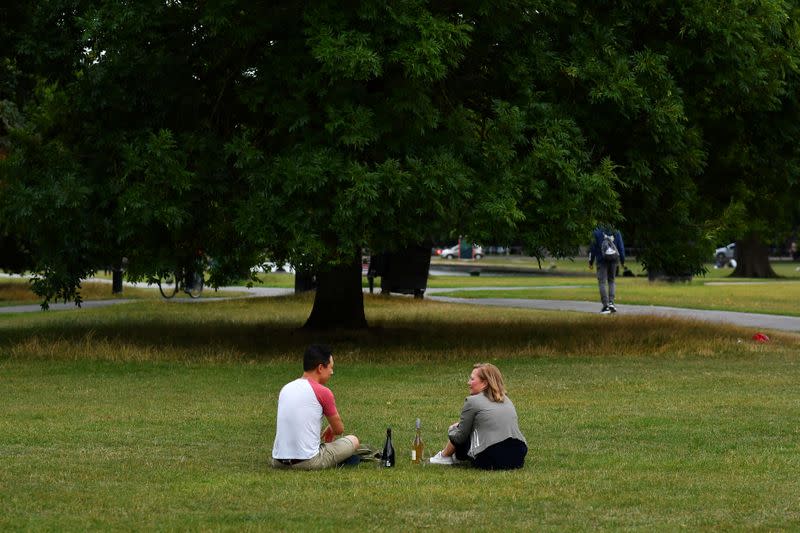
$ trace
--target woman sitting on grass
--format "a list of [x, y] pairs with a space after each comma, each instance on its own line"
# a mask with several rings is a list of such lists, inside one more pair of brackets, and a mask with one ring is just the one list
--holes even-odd
[[474, 365], [468, 383], [471, 395], [466, 398], [461, 412], [460, 421], [450, 426], [448, 433], [449, 439], [445, 447], [429, 460], [433, 464], [452, 465], [459, 461], [471, 461], [474, 466], [483, 469], [496, 469], [500, 470], [521, 468], [528, 450], [526, 441], [519, 428], [516, 410], [511, 400], [507, 397], [502, 376], [498, 368], [494, 364], [483, 363]]

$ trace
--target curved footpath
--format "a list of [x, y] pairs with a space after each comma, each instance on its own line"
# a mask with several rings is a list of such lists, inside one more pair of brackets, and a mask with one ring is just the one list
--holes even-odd
[[[633, 315], [651, 315], [730, 324], [757, 329], [769, 329], [796, 332], [800, 332], [800, 317], [754, 313], [706, 310], [646, 305], [623, 305], [617, 304], [618, 314]], [[520, 299], [504, 298], [484, 298], [476, 299], [458, 298], [430, 295], [429, 299], [442, 302], [500, 307], [534, 309], [560, 311], [585, 312], [599, 314], [600, 304], [596, 302], [565, 300]]]
[[[754, 313], [689, 309], [672, 307], [628, 304], [630, 305], [616, 305], [620, 315], [652, 315], [730, 324], [757, 329], [768, 329], [795, 332], [800, 332], [800, 317]], [[599, 303], [569, 300], [520, 299], [504, 298], [487, 298], [473, 299], [436, 296], [436, 293], [470, 290], [509, 290], [515, 287], [477, 287], [465, 289], [443, 288], [429, 288], [426, 292], [426, 298], [433, 301], [482, 306], [549, 310], [558, 311], [585, 312], [599, 314]], [[245, 297], [278, 296], [293, 294], [293, 289], [257, 287], [250, 288], [240, 287], [228, 287], [219, 289], [220, 293], [229, 292], [246, 293], [246, 296], [221, 296], [194, 300], [185, 299], [164, 301], [171, 303], [199, 303]], [[128, 299], [87, 301], [82, 304], [82, 308], [93, 308], [139, 301]], [[31, 305], [0, 307], [0, 313], [28, 313], [42, 310], [38, 304]], [[52, 311], [79, 309], [72, 303], [54, 303], [49, 306]], [[573, 286], [551, 286], [547, 289], [568, 288]]]

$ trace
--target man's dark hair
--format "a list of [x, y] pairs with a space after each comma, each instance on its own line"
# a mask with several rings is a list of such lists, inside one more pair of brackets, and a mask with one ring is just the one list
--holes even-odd
[[332, 351], [329, 346], [321, 344], [311, 344], [306, 350], [304, 356], [303, 367], [304, 371], [314, 370], [320, 363], [326, 368], [330, 362]]

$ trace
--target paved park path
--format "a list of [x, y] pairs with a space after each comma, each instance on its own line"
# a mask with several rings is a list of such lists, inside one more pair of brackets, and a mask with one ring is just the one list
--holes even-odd
[[[233, 299], [238, 298], [261, 297], [267, 296], [271, 297], [294, 294], [294, 289], [284, 288], [256, 287], [251, 288], [235, 286], [237, 287], [222, 287], [216, 292], [216, 296], [199, 298], [199, 299], [180, 298], [162, 301], [169, 303], [200, 303]], [[50, 303], [49, 309], [53, 311], [74, 310], [86, 308], [95, 308], [144, 301], [140, 299], [109, 299], [105, 300], [96, 300], [84, 301], [79, 309], [73, 302], [63, 303]], [[0, 306], [0, 314], [39, 312], [42, 307], [38, 304], [30, 304], [15, 306]], [[150, 288], [158, 289], [156, 285], [139, 284], [124, 282], [125, 287]], [[91, 282], [106, 283], [111, 284], [111, 280], [93, 278]], [[214, 293], [213, 289], [206, 288], [204, 294]], [[236, 293], [235, 296], [225, 296], [226, 292]], [[0, 277], [13, 277], [1, 273]]]
[[[640, 315], [661, 316], [730, 324], [752, 328], [756, 330], [769, 329], [796, 332], [800, 332], [800, 317], [754, 313], [705, 310], [647, 305], [617, 305], [619, 315]], [[560, 311], [585, 312], [599, 314], [601, 305], [597, 302], [567, 300], [520, 299], [508, 298], [479, 298], [473, 299], [436, 296], [435, 292], [451, 292], [457, 289], [429, 289], [430, 296], [426, 296], [429, 300], [451, 303], [478, 305], [498, 307], [534, 309]]]
[[[800, 332], [800, 317], [754, 313], [702, 310], [662, 306], [640, 305], [616, 305], [620, 315], [638, 315], [661, 316], [730, 324], [751, 328], [755, 330], [769, 329], [796, 332]], [[527, 289], [532, 287], [475, 287], [471, 288], [428, 288], [425, 297], [433, 301], [482, 306], [549, 310], [560, 311], [599, 313], [599, 303], [569, 300], [521, 299], [509, 298], [478, 298], [474, 299], [437, 296], [437, 293], [460, 291], [481, 291]], [[245, 297], [279, 296], [292, 294], [294, 290], [289, 288], [243, 287], [225, 287], [216, 292], [219, 296], [194, 300], [184, 299], [164, 301], [171, 303], [199, 303]], [[81, 308], [92, 308], [141, 301], [130, 299], [85, 301]], [[31, 305], [0, 307], [0, 313], [18, 313], [34, 312], [42, 310], [38, 304]], [[54, 303], [49, 306], [52, 311], [78, 309], [73, 303]], [[534, 287], [540, 289], [573, 288], [573, 285]], [[225, 292], [236, 292], [237, 296], [225, 296]]]

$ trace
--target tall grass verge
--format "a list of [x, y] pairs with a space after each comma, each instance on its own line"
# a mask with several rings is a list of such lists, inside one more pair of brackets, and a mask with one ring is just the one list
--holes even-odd
[[[104, 300], [124, 298], [141, 299], [155, 299], [161, 297], [156, 286], [148, 287], [144, 284], [140, 287], [125, 286], [122, 294], [112, 294], [112, 284], [108, 283], [87, 281], [82, 284], [80, 291], [81, 297], [85, 300]], [[0, 305], [4, 306], [15, 305], [22, 305], [41, 302], [42, 298], [31, 291], [28, 280], [20, 278], [0, 279]]]
[[[407, 362], [460, 360], [465, 357], [489, 359], [524, 357], [574, 357], [595, 356], [650, 357], [665, 354], [676, 357], [704, 355], [711, 356], [746, 354], [759, 348], [748, 341], [751, 333], [741, 328], [702, 324], [659, 317], [616, 316], [612, 326], [602, 317], [582, 314], [472, 307], [401, 298], [365, 297], [370, 330], [361, 331], [311, 332], [301, 329], [313, 302], [311, 295], [201, 303], [137, 302], [106, 309], [0, 318], [0, 357], [22, 360], [37, 359], [128, 361], [215, 361], [222, 362], [291, 360], [304, 344], [319, 340], [333, 344], [353, 362]], [[797, 348], [797, 337], [777, 334], [783, 345]]]

